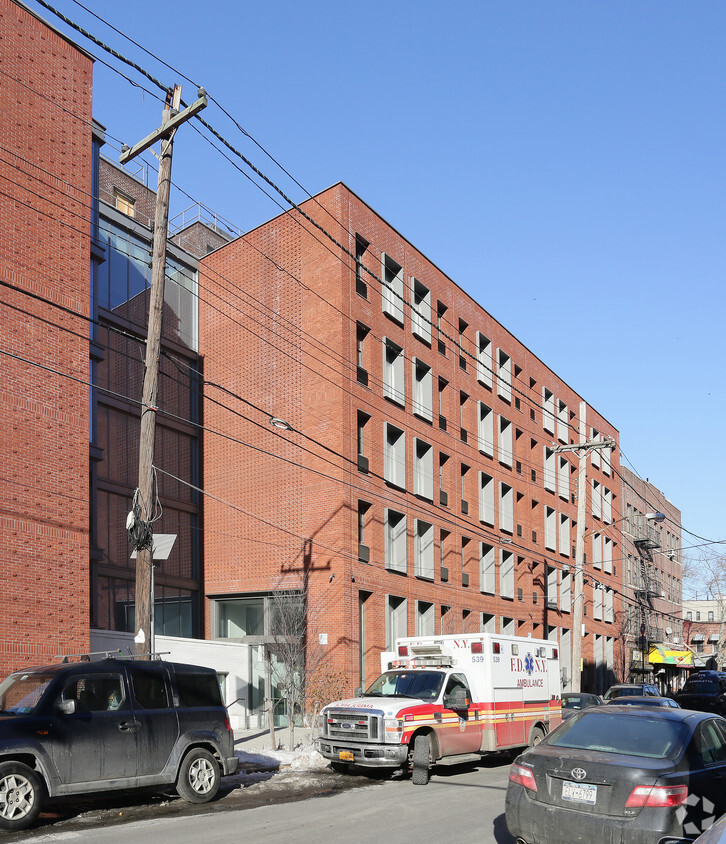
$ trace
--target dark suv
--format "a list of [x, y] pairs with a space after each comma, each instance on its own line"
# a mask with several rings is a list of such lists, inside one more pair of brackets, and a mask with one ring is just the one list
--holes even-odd
[[704, 670], [692, 674], [687, 680], [682, 690], [673, 696], [682, 708], [715, 713], [726, 716], [726, 672]]
[[237, 771], [238, 761], [233, 752], [233, 736], [214, 669], [157, 661], [105, 660], [39, 667], [13, 673], [0, 686], [0, 829], [21, 830], [33, 824], [46, 797], [150, 786], [175, 785], [177, 792], [189, 802], [203, 803], [215, 798], [222, 776]]

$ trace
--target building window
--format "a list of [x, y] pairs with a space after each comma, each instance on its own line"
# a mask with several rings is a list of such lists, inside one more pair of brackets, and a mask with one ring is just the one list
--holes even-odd
[[598, 570], [602, 570], [602, 538], [601, 534], [595, 533], [592, 538], [592, 559], [593, 567]]
[[499, 416], [498, 449], [498, 459], [500, 463], [511, 468], [513, 464], [513, 427], [511, 422], [502, 416]]
[[593, 480], [592, 485], [592, 516], [598, 518], [602, 518], [602, 489], [601, 485], [597, 480]]
[[511, 361], [510, 357], [499, 348], [497, 358], [497, 390], [499, 397], [508, 402], [511, 402], [512, 395], [511, 382], [512, 374]]
[[482, 632], [496, 633], [496, 620], [495, 616], [489, 613], [482, 612], [481, 615], [480, 628]]
[[356, 235], [356, 293], [367, 300], [367, 273], [364, 267], [363, 259], [370, 243], [359, 235]]
[[495, 506], [494, 479], [489, 475], [481, 471], [479, 473], [479, 520], [483, 523], [494, 526], [495, 522]]
[[461, 562], [462, 584], [463, 587], [469, 587], [469, 575], [466, 569], [467, 560], [468, 556], [470, 539], [467, 537], [462, 537], [461, 542]]
[[708, 620], [709, 622], [713, 622], [714, 620], [714, 611], [708, 611]]
[[437, 301], [437, 333], [438, 349], [439, 353], [446, 355], [446, 347], [445, 338], [446, 334], [445, 329], [445, 315], [448, 308], [442, 303]]
[[567, 443], [569, 431], [568, 409], [566, 404], [561, 399], [558, 403], [557, 426], [557, 437], [559, 441]]
[[439, 458], [439, 503], [443, 506], [448, 506], [448, 494], [445, 488], [445, 467], [449, 459], [449, 456], [440, 451]]
[[405, 406], [405, 365], [403, 349], [389, 339], [385, 339], [383, 346], [383, 393], [384, 397], [401, 406]]
[[571, 609], [571, 576], [569, 571], [564, 567], [561, 573], [560, 592], [560, 607], [561, 611], [570, 613]]
[[565, 515], [560, 513], [559, 520], [559, 540], [560, 554], [564, 556], [569, 556], [570, 546], [570, 519]]
[[401, 489], [406, 489], [406, 483], [405, 432], [386, 422], [384, 426], [384, 478], [388, 483]]
[[468, 430], [466, 424], [466, 403], [469, 397], [465, 392], [461, 391], [460, 394], [460, 417], [461, 441], [466, 443], [468, 439]]
[[514, 556], [512, 552], [500, 550], [500, 597], [514, 599]]
[[499, 496], [499, 529], [508, 533], [513, 533], [514, 527], [514, 495], [513, 488], [506, 483], [500, 482], [499, 487], [500, 491]]
[[460, 487], [461, 497], [461, 508], [462, 514], [467, 515], [469, 511], [468, 502], [468, 498], [466, 492], [466, 477], [470, 467], [462, 463], [461, 466], [461, 483]]
[[558, 464], [557, 483], [559, 497], [565, 500], [569, 500], [570, 496], [570, 463], [566, 458], [559, 456]]
[[415, 554], [414, 561], [414, 572], [416, 576], [425, 579], [430, 580], [434, 580], [434, 525], [415, 518], [414, 523]]
[[368, 386], [368, 369], [365, 351], [366, 346], [365, 341], [369, 331], [368, 327], [359, 322], [356, 325], [356, 349], [357, 371], [357, 381], [365, 386]]
[[545, 506], [545, 523], [544, 527], [545, 531], [545, 548], [556, 551], [557, 536], [556, 513], [554, 509], [547, 506]]
[[358, 504], [358, 541], [359, 545], [365, 545], [365, 538], [366, 516], [371, 506], [372, 505], [368, 502], [359, 499]]
[[612, 492], [607, 488], [603, 487], [602, 494], [602, 516], [603, 522], [608, 523], [612, 522]]
[[419, 416], [427, 421], [431, 422], [433, 417], [433, 380], [431, 367], [415, 357], [412, 362], [413, 372], [413, 413]]
[[358, 470], [364, 473], [368, 473], [369, 469], [369, 461], [367, 455], [365, 428], [371, 417], [365, 412], [358, 410], [357, 413], [357, 458]]
[[[591, 462], [592, 466], [596, 468], [600, 468], [601, 464], [601, 454], [600, 456], [601, 448], [593, 448], [591, 456]], [[592, 428], [591, 431], [591, 441], [599, 441], [601, 438], [599, 433], [596, 429]]]
[[458, 340], [459, 354], [459, 365], [462, 370], [466, 371], [467, 365], [466, 355], [464, 349], [465, 332], [469, 325], [463, 320], [459, 318], [459, 336]]
[[434, 607], [433, 603], [422, 601], [416, 601], [415, 635], [420, 636], [431, 636], [435, 634], [435, 620]]
[[404, 324], [404, 291], [403, 268], [388, 255], [382, 252], [382, 309], [384, 313], [400, 324]]
[[603, 568], [605, 572], [610, 574], [613, 573], [613, 540], [605, 536], [603, 546]]
[[438, 404], [439, 426], [440, 429], [446, 431], [447, 425], [446, 415], [445, 411], [444, 392], [448, 383], [445, 378], [438, 377]]
[[414, 494], [433, 502], [434, 494], [433, 463], [433, 448], [429, 443], [414, 437], [414, 464], [413, 468]]
[[491, 388], [493, 383], [492, 370], [492, 345], [490, 340], [480, 332], [477, 332], [477, 380], [483, 385]]
[[394, 652], [396, 640], [407, 636], [408, 629], [407, 622], [407, 602], [405, 598], [391, 595], [388, 595], [386, 601], [386, 649]]
[[217, 637], [227, 639], [238, 639], [250, 636], [265, 636], [265, 597], [261, 596], [254, 597], [224, 600], [219, 600], [215, 602], [217, 626]]
[[479, 576], [480, 588], [481, 593], [495, 594], [496, 586], [495, 550], [493, 546], [487, 543], [480, 542]]
[[554, 492], [556, 488], [556, 454], [549, 448], [544, 445], [544, 466], [543, 479], [544, 487], [546, 490]]
[[691, 611], [687, 611], [686, 614], [686, 620], [690, 621], [694, 620], [692, 618], [692, 613]]
[[494, 452], [494, 415], [492, 409], [479, 400], [478, 405], [479, 409], [478, 430], [478, 447], [479, 451], [489, 456], [493, 456]]
[[550, 390], [543, 386], [542, 389], [542, 407], [543, 411], [542, 415], [543, 425], [543, 429], [548, 432], [554, 434], [555, 430], [554, 414], [555, 410], [555, 402], [554, 395]]
[[411, 293], [412, 299], [411, 309], [412, 319], [412, 333], [428, 344], [430, 345], [432, 337], [431, 324], [431, 294], [429, 289], [416, 279], [412, 277], [411, 281], [412, 287]]
[[385, 508], [384, 513], [385, 557], [385, 564], [387, 569], [405, 573], [407, 569], [407, 539], [406, 518], [404, 514]]
[[116, 209], [122, 213], [130, 217], [135, 217], [135, 199], [119, 190], [114, 187], [113, 192]]

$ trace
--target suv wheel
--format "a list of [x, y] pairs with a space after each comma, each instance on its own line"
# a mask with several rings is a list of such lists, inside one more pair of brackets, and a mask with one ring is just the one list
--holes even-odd
[[190, 803], [204, 803], [214, 799], [219, 789], [221, 776], [219, 765], [211, 753], [202, 748], [197, 748], [190, 751], [183, 759], [180, 768], [176, 786], [178, 794]]
[[24, 764], [13, 762], [0, 763], [0, 828], [8, 830], [22, 830], [33, 824], [40, 812], [43, 793], [43, 784], [37, 773]]

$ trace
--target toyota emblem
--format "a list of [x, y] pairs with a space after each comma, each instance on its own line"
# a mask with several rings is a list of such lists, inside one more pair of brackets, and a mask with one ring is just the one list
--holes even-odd
[[571, 770], [571, 776], [576, 780], [580, 781], [585, 779], [587, 775], [585, 770], [581, 768], [576, 768]]

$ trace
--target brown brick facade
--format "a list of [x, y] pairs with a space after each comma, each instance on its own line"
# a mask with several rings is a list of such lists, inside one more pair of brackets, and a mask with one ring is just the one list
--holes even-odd
[[[404, 269], [403, 324], [383, 313], [380, 281], [364, 274], [366, 297], [356, 291], [355, 262], [292, 211], [271, 221], [200, 262], [200, 346], [206, 379], [231, 389], [239, 399], [209, 388], [205, 394], [205, 424], [219, 435], [204, 435], [204, 487], [215, 499], [205, 501], [206, 590], [210, 597], [263, 591], [294, 581], [300, 568], [309, 571], [313, 603], [325, 610], [316, 628], [327, 635], [330, 659], [348, 672], [352, 686], [359, 682], [359, 647], [363, 652], [365, 680], [376, 674], [386, 641], [386, 607], [391, 596], [407, 601], [407, 632], [415, 633], [418, 610], [433, 606], [435, 632], [476, 631], [492, 615], [498, 631], [507, 623], [518, 635], [557, 636], [571, 628], [570, 612], [559, 610], [557, 594], [544, 601], [546, 562], [551, 592], [574, 564], [577, 457], [564, 453], [567, 492], [544, 488], [544, 449], [558, 438], [543, 429], [543, 387], [553, 396], [556, 416], [562, 401], [567, 442], [576, 442], [580, 397], [415, 248], [343, 185], [337, 185], [307, 203], [305, 209], [354, 254], [356, 233], [369, 243], [363, 261], [380, 279], [382, 252]], [[615, 626], [595, 610], [593, 587], [601, 582], [617, 603], [620, 565], [616, 562], [612, 571], [591, 569], [587, 581], [584, 656], [601, 674], [592, 673], [591, 684], [607, 682], [604, 667]], [[403, 574], [386, 568], [386, 509], [406, 515], [407, 568]], [[385, 423], [405, 433], [405, 485], [385, 483]], [[403, 350], [405, 398], [402, 406], [384, 397], [386, 340]], [[411, 292], [414, 277], [430, 291], [432, 331], [430, 343], [412, 332]], [[619, 518], [618, 459], [615, 451], [609, 460], [587, 468], [590, 491], [594, 480], [610, 492], [611, 523]], [[415, 438], [433, 449], [434, 497], [416, 494], [413, 473]], [[413, 413], [414, 361], [432, 369], [433, 413], [430, 422]], [[418, 522], [434, 526], [434, 578], [415, 574]], [[477, 331], [490, 339], [495, 371], [489, 387], [477, 379]], [[491, 477], [496, 487], [494, 524], [479, 519], [479, 471]], [[479, 401], [493, 411], [495, 444], [491, 457], [478, 448]], [[480, 545], [493, 546], [497, 559], [497, 585], [493, 593], [480, 582]], [[568, 521], [555, 550], [545, 548], [545, 508]], [[500, 348], [511, 366], [511, 396], [500, 396], [497, 368]], [[617, 430], [588, 408], [588, 433], [617, 439]], [[500, 587], [501, 554], [513, 555], [514, 583], [505, 598]], [[499, 484], [511, 488], [513, 523], [507, 526], [499, 510]], [[367, 473], [358, 469], [357, 434], [359, 412], [367, 415], [362, 449], [369, 464]], [[369, 504], [362, 520], [369, 561], [359, 561], [358, 536], [359, 500]], [[619, 550], [619, 530], [588, 514], [587, 530], [607, 532]], [[368, 384], [358, 380], [356, 324], [368, 328], [360, 353]], [[500, 424], [511, 434], [512, 457], [499, 453]], [[285, 419], [294, 431], [281, 431], [269, 426], [270, 415]], [[447, 505], [441, 505], [439, 467], [442, 453], [447, 456], [440, 481]], [[438, 379], [446, 380], [439, 414]], [[436, 313], [446, 307], [439, 338]]]
[[4, 245], [0, 253], [0, 330], [3, 352], [3, 387], [0, 404], [4, 427], [0, 450], [4, 494], [0, 523], [0, 569], [4, 573], [0, 601], [0, 672], [47, 661], [57, 654], [88, 649], [88, 585], [89, 323], [70, 312], [89, 315], [92, 63], [88, 56], [23, 8], [8, 0], [0, 0], [0, 108], [2, 115], [0, 169], [4, 180], [0, 201]]

